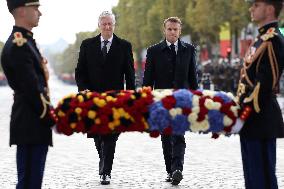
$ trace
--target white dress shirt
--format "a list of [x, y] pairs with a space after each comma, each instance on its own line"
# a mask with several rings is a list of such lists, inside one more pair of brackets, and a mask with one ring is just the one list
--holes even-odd
[[[177, 54], [178, 48], [178, 40], [174, 43], [175, 47], [175, 51]], [[171, 43], [166, 40], [167, 45], [170, 49], [170, 45], [173, 43]]]
[[112, 43], [113, 37], [113, 36], [112, 34], [111, 38], [107, 39], [105, 39], [101, 36], [100, 35], [101, 43], [101, 49], [102, 49], [104, 45], [104, 41], [107, 40], [108, 40], [108, 42], [106, 46], [107, 46], [107, 53], [108, 53]]

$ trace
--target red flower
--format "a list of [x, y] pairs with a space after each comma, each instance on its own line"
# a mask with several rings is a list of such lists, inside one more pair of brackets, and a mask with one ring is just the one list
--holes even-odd
[[84, 123], [81, 121], [79, 121], [76, 125], [75, 131], [78, 133], [83, 132], [81, 133], [85, 133], [86, 130], [85, 127]]
[[212, 134], [211, 138], [215, 139], [219, 138], [219, 134], [215, 133], [212, 133]]
[[224, 127], [224, 129], [223, 129], [226, 133], [230, 133], [232, 129], [231, 125], [230, 127]]
[[182, 112], [184, 115], [188, 115], [193, 111], [189, 108], [184, 108], [183, 107]]
[[156, 138], [159, 137], [160, 134], [159, 131], [151, 131], [150, 133], [150, 137]]
[[222, 104], [223, 106], [223, 101], [221, 97], [215, 96], [214, 95], [213, 100], [214, 102], [218, 102]]
[[196, 90], [191, 90], [191, 92], [195, 95], [202, 96], [204, 94], [200, 91]]
[[172, 133], [172, 127], [169, 126], [165, 128], [163, 132], [164, 135], [171, 135]]
[[197, 121], [203, 121], [208, 113], [208, 111], [205, 107], [201, 106], [200, 108], [200, 112], [199, 112]]
[[176, 101], [176, 99], [172, 96], [167, 96], [161, 100], [164, 107], [169, 110], [175, 107]]

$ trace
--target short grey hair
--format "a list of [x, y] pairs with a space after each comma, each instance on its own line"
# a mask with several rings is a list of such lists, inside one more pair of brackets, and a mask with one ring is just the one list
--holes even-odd
[[115, 19], [115, 15], [112, 13], [108, 11], [103, 11], [100, 15], [98, 19], [98, 25], [99, 25], [102, 18], [108, 17], [108, 16], [112, 18], [113, 24], [115, 24], [116, 20]]

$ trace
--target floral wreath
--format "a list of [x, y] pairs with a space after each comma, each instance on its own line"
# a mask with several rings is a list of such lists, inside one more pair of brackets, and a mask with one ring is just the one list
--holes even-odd
[[109, 91], [104, 93], [90, 92], [80, 92], [77, 94], [72, 94], [62, 99], [58, 104], [55, 110], [57, 118], [56, 128], [58, 132], [67, 135], [71, 135], [75, 132], [79, 133], [98, 134], [104, 135], [109, 134], [134, 131], [145, 132], [149, 132], [151, 137], [157, 137], [161, 134], [183, 135], [187, 131], [202, 133], [213, 133], [212, 138], [218, 138], [219, 134], [229, 135], [239, 131], [234, 128], [238, 118], [246, 120], [251, 110], [247, 107], [242, 111], [235, 98], [231, 93], [220, 92], [205, 90], [190, 90], [184, 89], [174, 90], [170, 89], [160, 90], [151, 90], [151, 88], [145, 87], [136, 91], [132, 90]]

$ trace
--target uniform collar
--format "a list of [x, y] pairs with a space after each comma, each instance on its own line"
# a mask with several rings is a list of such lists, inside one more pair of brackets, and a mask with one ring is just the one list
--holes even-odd
[[13, 29], [13, 33], [16, 32], [21, 32], [23, 36], [23, 37], [28, 38], [33, 38], [33, 33], [30, 31], [22, 27], [16, 26], [14, 26]]
[[273, 21], [266, 24], [258, 29], [259, 34], [262, 35], [266, 33], [268, 29], [273, 28], [278, 28], [278, 21], [276, 20], [277, 21]]

